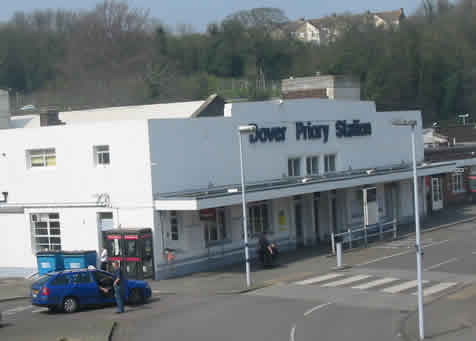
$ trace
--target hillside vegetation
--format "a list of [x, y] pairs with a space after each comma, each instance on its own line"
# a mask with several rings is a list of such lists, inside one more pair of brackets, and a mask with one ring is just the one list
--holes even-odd
[[58, 104], [66, 106], [90, 105], [95, 106], [132, 104], [201, 99], [215, 91], [229, 98], [243, 97], [257, 99], [279, 95], [279, 80], [283, 78], [312, 75], [316, 72], [336, 74], [351, 74], [361, 79], [363, 99], [375, 100], [380, 109], [422, 109], [426, 122], [453, 118], [462, 113], [471, 113], [476, 105], [476, 95], [473, 91], [476, 84], [476, 16], [475, 0], [462, 0], [455, 2], [425, 0], [418, 12], [407, 16], [398, 29], [384, 30], [352, 20], [352, 16], [342, 15], [342, 20], [347, 20], [346, 28], [335, 42], [322, 46], [300, 42], [290, 37], [272, 38], [274, 28], [288, 20], [280, 9], [264, 8], [234, 13], [219, 23], [211, 23], [205, 33], [191, 32], [185, 25], [177, 32], [172, 32], [151, 17], [146, 10], [130, 8], [125, 2], [107, 0], [89, 11], [78, 12], [59, 10], [38, 11], [31, 13], [18, 13], [0, 27], [0, 87], [6, 88], [40, 104]]

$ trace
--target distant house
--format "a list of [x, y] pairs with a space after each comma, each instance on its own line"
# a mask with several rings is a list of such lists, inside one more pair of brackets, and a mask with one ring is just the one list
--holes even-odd
[[369, 11], [363, 14], [351, 15], [347, 16], [343, 15], [335, 15], [314, 19], [307, 20], [303, 18], [296, 21], [287, 22], [274, 30], [272, 34], [273, 38], [278, 39], [283, 39], [287, 37], [291, 37], [306, 42], [310, 42], [320, 44], [325, 44], [334, 41], [352, 22], [357, 23], [371, 24], [379, 28], [386, 29], [397, 28], [405, 17], [403, 8], [393, 11], [373, 12]]
[[286, 37], [290, 37], [306, 42], [314, 42], [320, 44], [320, 33], [318, 29], [307, 20], [302, 18], [298, 20], [285, 23], [276, 29], [272, 32], [272, 36], [276, 39], [285, 39]]

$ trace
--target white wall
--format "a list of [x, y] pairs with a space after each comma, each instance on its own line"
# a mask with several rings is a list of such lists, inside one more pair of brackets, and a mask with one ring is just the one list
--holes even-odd
[[[260, 127], [287, 127], [286, 141], [249, 144], [247, 136], [243, 138], [247, 182], [261, 181], [280, 178], [287, 173], [287, 158], [292, 157], [304, 157], [308, 155], [322, 155], [328, 153], [337, 153], [337, 170], [361, 169], [392, 165], [411, 161], [410, 146], [410, 127], [392, 127], [391, 123], [392, 119], [417, 119], [419, 123], [415, 136], [421, 136], [421, 116], [419, 112], [376, 112], [373, 102], [335, 101], [312, 99], [284, 101], [283, 105], [273, 101], [250, 103], [233, 103], [231, 118], [206, 118], [187, 120], [149, 120], [151, 152], [151, 160], [158, 165], [153, 168], [153, 193], [163, 193], [208, 187], [210, 183], [215, 186], [240, 183], [239, 151], [237, 129], [240, 124], [256, 123]], [[322, 139], [318, 140], [296, 141], [295, 121], [305, 122], [310, 121], [314, 124], [328, 124], [330, 128], [328, 143], [323, 143]], [[372, 136], [346, 138], [336, 138], [335, 123], [336, 119], [351, 121], [358, 118], [361, 123], [372, 122]], [[423, 140], [417, 138], [417, 160], [423, 160]], [[305, 169], [304, 162], [301, 167], [303, 173]], [[324, 164], [321, 157], [321, 171]]]
[[5, 267], [13, 267], [36, 268], [36, 259], [31, 251], [31, 233], [29, 225], [24, 214], [0, 214], [0, 232], [2, 237], [3, 243], [0, 249], [0, 268]]
[[[109, 193], [112, 206], [152, 207], [152, 196], [150, 174], [150, 161], [148, 143], [147, 125], [145, 121], [121, 121], [119, 122], [72, 126], [60, 126], [24, 129], [12, 129], [0, 131], [0, 155], [5, 154], [7, 167], [6, 178], [0, 180], [0, 185], [6, 185], [9, 195], [8, 204], [83, 203], [95, 203], [98, 193]], [[56, 148], [56, 167], [30, 169], [27, 164], [27, 149]], [[106, 167], [95, 167], [93, 149], [94, 145], [110, 145], [111, 164]]]

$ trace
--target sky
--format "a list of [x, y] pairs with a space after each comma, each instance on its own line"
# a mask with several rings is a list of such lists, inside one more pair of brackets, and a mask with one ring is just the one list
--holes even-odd
[[[344, 12], [361, 13], [368, 10], [375, 11], [395, 10], [403, 7], [406, 14], [411, 14], [421, 5], [421, 0], [401, 0], [397, 1], [383, 0], [334, 0], [330, 1], [320, 0], [264, 0], [260, 1], [254, 0], [126, 0], [131, 8], [150, 9], [150, 16], [158, 19], [172, 29], [176, 29], [177, 25], [190, 25], [194, 31], [204, 31], [208, 23], [220, 21], [232, 12], [260, 7], [273, 7], [282, 9], [290, 19], [296, 19], [304, 17], [309, 19], [322, 17], [334, 13], [340, 13]], [[10, 1], [4, 0], [0, 13], [0, 21], [7, 21], [15, 12], [20, 11], [30, 12], [36, 9], [70, 9], [74, 10], [91, 9], [102, 0], [20, 0]]]

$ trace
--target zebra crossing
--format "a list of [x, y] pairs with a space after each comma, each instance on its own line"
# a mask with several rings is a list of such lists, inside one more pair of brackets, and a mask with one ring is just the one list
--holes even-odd
[[[347, 288], [366, 291], [377, 291], [388, 294], [404, 294], [417, 295], [418, 280], [413, 280], [403, 279], [392, 277], [381, 277], [373, 275], [363, 274], [329, 273], [324, 275], [318, 276], [293, 283], [296, 285], [303, 286], [316, 286], [324, 288]], [[435, 295], [458, 285], [458, 282], [440, 282], [423, 280], [423, 295], [428, 296]]]

